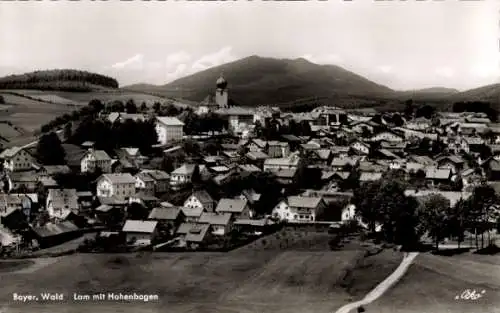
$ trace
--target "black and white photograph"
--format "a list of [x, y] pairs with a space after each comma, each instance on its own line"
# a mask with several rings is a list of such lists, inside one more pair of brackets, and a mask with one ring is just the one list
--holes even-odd
[[0, 0], [0, 313], [119, 312], [138, 313], [500, 313], [500, 1], [421, 0], [228, 1]]

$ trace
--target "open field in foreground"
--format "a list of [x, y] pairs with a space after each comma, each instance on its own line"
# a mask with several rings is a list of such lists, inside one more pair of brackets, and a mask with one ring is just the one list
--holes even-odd
[[[403, 313], [444, 313], [451, 312], [455, 313], [484, 312], [492, 313], [500, 312], [500, 256], [486, 256], [469, 254], [463, 255], [456, 255], [452, 257], [437, 256], [429, 254], [420, 254], [403, 278], [377, 301], [365, 307], [367, 313], [390, 313], [394, 312]], [[485, 291], [482, 297], [475, 300], [455, 299], [467, 289], [474, 290], [478, 293]]]
[[[105, 254], [78, 254], [60, 257], [31, 272], [25, 270], [20, 272], [1, 273], [0, 306], [6, 312], [79, 312], [88, 308], [102, 312], [183, 312], [252, 313], [281, 312], [304, 313], [333, 312], [341, 306], [358, 298], [360, 293], [365, 294], [392, 271], [386, 263], [398, 265], [400, 256], [390, 250], [381, 252], [379, 259], [365, 258], [365, 251], [361, 249], [344, 251], [266, 250], [241, 249], [227, 253], [145, 253], [121, 255]], [[117, 292], [159, 295], [158, 301], [126, 303], [122, 302], [100, 301], [76, 302], [72, 300], [73, 292], [91, 295], [97, 293]], [[67, 300], [59, 303], [12, 303], [13, 292], [39, 295], [48, 291], [65, 293]], [[355, 273], [359, 270], [379, 273], [368, 277], [368, 282], [362, 282], [363, 273]], [[367, 266], [358, 268], [359, 263]]]

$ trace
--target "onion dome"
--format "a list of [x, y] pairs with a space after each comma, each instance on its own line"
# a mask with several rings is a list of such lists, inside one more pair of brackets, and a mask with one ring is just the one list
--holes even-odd
[[221, 89], [225, 89], [227, 86], [227, 82], [221, 73], [221, 76], [217, 79], [216, 84], [217, 88]]

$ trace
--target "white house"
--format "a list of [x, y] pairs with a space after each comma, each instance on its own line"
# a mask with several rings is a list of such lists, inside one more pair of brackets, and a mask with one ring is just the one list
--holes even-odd
[[176, 188], [181, 188], [186, 185], [190, 183], [191, 183], [191, 179], [196, 166], [196, 164], [185, 164], [173, 171], [170, 175], [170, 186], [175, 189]]
[[46, 201], [46, 206], [49, 216], [57, 220], [63, 220], [72, 212], [77, 212], [79, 208], [78, 201], [78, 197], [76, 189], [49, 189]]
[[293, 154], [285, 158], [270, 158], [265, 160], [264, 162], [263, 171], [279, 170], [288, 169], [293, 170], [297, 170], [300, 165], [300, 161], [301, 161], [300, 157], [296, 154]]
[[165, 144], [169, 142], [178, 141], [182, 140], [184, 133], [183, 131], [184, 123], [175, 117], [167, 117], [164, 116], [160, 117], [156, 117], [156, 122], [155, 127], [158, 137], [158, 142], [161, 144]]
[[349, 146], [356, 151], [366, 155], [369, 154], [370, 150], [370, 146], [367, 144], [360, 141], [356, 141]]
[[282, 200], [272, 211], [272, 215], [280, 220], [292, 223], [305, 222], [313, 222], [317, 219], [315, 218], [322, 213], [326, 206], [323, 198], [319, 197], [290, 196], [286, 200]]
[[80, 163], [81, 165], [81, 173], [90, 172], [95, 172], [98, 168], [104, 173], [110, 173], [111, 171], [112, 160], [110, 156], [106, 152], [102, 150], [93, 150], [91, 147], [82, 158]]
[[195, 190], [191, 195], [184, 203], [184, 207], [191, 208], [200, 208], [206, 211], [207, 212], [213, 212], [214, 210], [214, 203], [215, 203], [212, 197], [204, 190]]
[[127, 198], [133, 196], [136, 192], [135, 186], [136, 180], [131, 174], [127, 173], [118, 173], [114, 174], [104, 174], [98, 179], [97, 186], [97, 197], [111, 197], [115, 196], [123, 198]]
[[216, 213], [221, 214], [227, 213], [232, 215], [232, 217], [239, 219], [249, 219], [252, 215], [247, 199], [238, 199], [222, 198], [219, 202], [216, 209]]
[[369, 139], [372, 141], [378, 141], [397, 142], [402, 142], [403, 140], [404, 139], [400, 136], [391, 132], [385, 131], [377, 134]]
[[135, 186], [137, 191], [142, 191], [144, 194], [149, 195], [154, 195], [155, 193], [155, 181], [148, 173], [144, 172], [140, 172], [135, 175], [135, 181], [136, 179]]
[[19, 171], [28, 170], [32, 168], [33, 157], [21, 147], [13, 147], [3, 151], [0, 155], [0, 158], [3, 159], [3, 165], [4, 169], [11, 171]]

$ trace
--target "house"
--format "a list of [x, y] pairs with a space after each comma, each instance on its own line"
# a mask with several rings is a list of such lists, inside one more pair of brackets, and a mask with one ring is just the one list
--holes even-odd
[[332, 146], [331, 149], [332, 156], [335, 158], [341, 158], [348, 157], [350, 148], [349, 146]]
[[461, 180], [462, 178], [463, 189], [465, 190], [469, 190], [474, 187], [479, 185], [482, 183], [483, 179], [482, 171], [479, 171], [479, 172], [472, 168], [468, 168], [470, 169], [463, 170], [460, 174]]
[[350, 146], [350, 148], [354, 150], [355, 152], [360, 154], [363, 155], [368, 155], [370, 152], [370, 146], [367, 144], [363, 142], [359, 141], [354, 141]]
[[198, 223], [202, 224], [206, 224], [210, 225], [212, 230], [212, 234], [222, 236], [228, 234], [232, 229], [232, 215], [227, 213], [223, 214], [214, 213], [208, 212], [203, 212], [198, 222]]
[[7, 188], [9, 192], [16, 191], [26, 192], [29, 191], [35, 191], [37, 187], [38, 183], [38, 173], [35, 171], [19, 171], [15, 172], [8, 172], [6, 176], [7, 182]]
[[290, 152], [290, 146], [287, 142], [275, 141], [269, 141], [267, 144], [267, 154], [272, 158], [285, 158], [289, 156]]
[[403, 137], [396, 134], [392, 132], [386, 131], [384, 131], [377, 134], [370, 138], [370, 141], [375, 142], [380, 141], [393, 142], [397, 143], [399, 142], [403, 142]]
[[98, 168], [104, 173], [111, 173], [112, 160], [110, 156], [103, 150], [95, 150], [91, 148], [86, 153], [81, 160], [81, 173], [91, 172], [95, 172]]
[[279, 220], [284, 221], [291, 223], [308, 222], [312, 222], [316, 221], [317, 216], [322, 214], [326, 206], [326, 205], [322, 197], [289, 196], [286, 200], [282, 200], [274, 209], [273, 207], [272, 215]]
[[272, 224], [272, 222], [267, 219], [238, 219], [233, 223], [233, 227], [239, 231], [239, 232], [249, 234], [259, 234], [264, 233], [268, 225]]
[[30, 217], [31, 213], [37, 209], [38, 201], [38, 194], [8, 194], [0, 193], [0, 216], [5, 216], [9, 215], [12, 211], [19, 210], [23, 212], [26, 217]]
[[182, 207], [181, 209], [185, 217], [185, 221], [194, 223], [198, 222], [201, 216], [205, 211], [202, 207]]
[[125, 234], [126, 242], [135, 245], [150, 245], [156, 238], [158, 234], [157, 221], [128, 220], [127, 220], [124, 225], [121, 232]]
[[161, 200], [153, 195], [142, 193], [144, 192], [136, 192], [136, 193], [132, 195], [128, 198], [129, 204], [136, 203], [137, 203], [146, 208], [152, 208], [157, 206], [160, 204]]
[[210, 224], [202, 224], [186, 223], [181, 224], [176, 233], [181, 240], [181, 245], [185, 245], [189, 249], [197, 249], [202, 247], [210, 240], [212, 232], [211, 229], [212, 228]]
[[432, 186], [437, 186], [442, 184], [446, 184], [451, 182], [452, 173], [451, 169], [447, 168], [441, 169], [433, 167], [427, 167], [426, 170], [426, 181]]
[[280, 184], [286, 186], [293, 185], [297, 183], [298, 176], [299, 172], [298, 169], [294, 168], [292, 169], [271, 169], [267, 171], [271, 172], [276, 178], [276, 181]]
[[3, 159], [3, 169], [14, 172], [17, 171], [23, 171], [28, 170], [32, 168], [32, 164], [34, 160], [32, 156], [24, 149], [20, 147], [14, 147], [4, 150], [0, 155], [0, 159]]
[[0, 228], [9, 230], [17, 234], [21, 234], [25, 231], [29, 230], [30, 226], [28, 222], [29, 221], [26, 215], [19, 209], [14, 210], [9, 212], [10, 213], [0, 215], [0, 222], [2, 226]]
[[431, 120], [424, 117], [420, 117], [415, 119], [414, 119], [407, 122], [405, 126], [406, 126], [406, 128], [413, 130], [425, 130], [429, 129], [432, 125], [432, 121]]
[[265, 160], [264, 163], [263, 170], [265, 171], [274, 170], [289, 169], [293, 169], [295, 170], [299, 168], [301, 162], [301, 158], [297, 154], [293, 154], [289, 156], [284, 158], [270, 158]]
[[266, 159], [270, 158], [269, 157], [266, 153], [259, 151], [249, 151], [249, 152], [245, 154], [245, 156], [249, 163], [255, 164], [257, 166], [261, 167]]
[[39, 176], [39, 178], [49, 178], [58, 175], [67, 174], [71, 173], [71, 169], [66, 165], [44, 165], [38, 170]]
[[348, 157], [342, 158], [335, 157], [337, 158], [333, 158], [333, 159], [330, 165], [331, 165], [332, 169], [336, 170], [337, 171], [341, 171], [347, 166], [354, 167], [357, 165], [358, 161], [357, 159]]
[[158, 137], [158, 142], [163, 145], [170, 142], [181, 141], [185, 133], [183, 131], [184, 123], [175, 117], [167, 117], [163, 116], [161, 117], [156, 117], [155, 127]]
[[218, 203], [215, 212], [222, 214], [228, 213], [233, 215], [231, 216], [234, 218], [246, 219], [252, 217], [252, 213], [249, 206], [247, 199], [239, 199], [222, 198]]
[[157, 194], [163, 193], [167, 191], [168, 191], [169, 186], [170, 182], [170, 176], [167, 172], [159, 170], [144, 170], [140, 173], [145, 173], [151, 177], [153, 179], [154, 183], [154, 193]]
[[68, 215], [72, 212], [78, 212], [79, 208], [77, 192], [76, 189], [50, 189], [47, 196], [46, 203], [46, 208], [51, 219], [58, 221], [65, 220]]
[[195, 164], [183, 164], [182, 166], [174, 170], [170, 175], [170, 186], [174, 189], [179, 189], [191, 183], [192, 176], [194, 172], [197, 165]]
[[65, 221], [60, 223], [47, 223], [46, 225], [39, 227], [33, 227], [32, 229], [37, 245], [41, 248], [46, 248], [60, 244], [76, 238], [81, 236], [81, 231], [76, 225], [69, 221]]
[[260, 152], [266, 151], [268, 145], [266, 141], [259, 139], [252, 139], [245, 145], [248, 149], [251, 152], [261, 151]]
[[447, 168], [451, 169], [453, 175], [461, 171], [465, 168], [466, 164], [465, 160], [461, 157], [455, 155], [451, 155], [449, 156], [443, 156], [439, 158], [436, 161], [439, 169], [440, 168]]
[[119, 122], [117, 123], [122, 123], [127, 120], [132, 120], [136, 122], [145, 122], [148, 118], [147, 114], [133, 113], [113, 112], [108, 115], [108, 120], [112, 123]]
[[118, 159], [118, 163], [123, 167], [123, 170], [131, 170], [139, 168], [146, 161], [147, 157], [144, 156], [143, 157], [138, 148], [126, 147], [115, 150], [115, 153]]
[[216, 113], [226, 117], [228, 120], [229, 131], [237, 135], [241, 135], [253, 125], [255, 117], [255, 113], [254, 110], [234, 106], [229, 108], [223, 108], [216, 111]]
[[262, 195], [254, 191], [253, 189], [244, 189], [239, 196], [239, 199], [246, 199], [251, 207], [260, 201], [261, 196]]
[[189, 208], [200, 208], [205, 211], [208, 212], [213, 212], [214, 210], [215, 202], [208, 192], [204, 190], [195, 190], [186, 200], [183, 206]]
[[127, 173], [117, 173], [109, 174], [110, 173], [101, 175], [97, 182], [97, 197], [111, 197], [116, 196], [120, 198], [127, 198], [132, 196], [136, 193], [135, 186], [136, 180], [131, 174]]
[[378, 172], [361, 172], [359, 179], [360, 182], [376, 181], [381, 179], [383, 174], [384, 173]]
[[137, 192], [141, 192], [148, 195], [154, 195], [155, 193], [155, 180], [146, 172], [140, 172], [135, 175], [135, 187]]
[[185, 221], [185, 216], [181, 208], [176, 207], [166, 208], [162, 207], [158, 207], [153, 209], [150, 213], [148, 217], [149, 220], [153, 220], [157, 221], [161, 224], [168, 227], [171, 231], [172, 235], [177, 228]]

